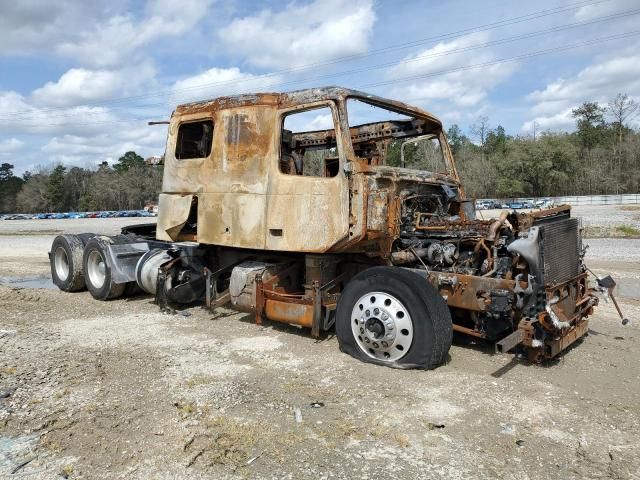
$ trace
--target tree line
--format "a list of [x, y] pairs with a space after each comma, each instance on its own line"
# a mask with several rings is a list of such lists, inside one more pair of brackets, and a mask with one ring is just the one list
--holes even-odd
[[141, 209], [149, 202], [156, 202], [161, 186], [163, 165], [147, 165], [142, 157], [132, 151], [125, 153], [112, 167], [106, 162], [101, 163], [97, 169], [74, 167], [68, 168], [61, 164], [50, 169], [40, 168], [34, 173], [26, 171], [21, 178], [13, 175], [13, 165], [4, 162], [0, 167], [0, 211], [27, 213], [111, 210], [130, 210]]
[[479, 117], [470, 130], [470, 135], [465, 135], [457, 125], [452, 125], [448, 130], [447, 134], [467, 195], [476, 198], [501, 198], [636, 193], [640, 193], [640, 132], [629, 127], [628, 122], [639, 113], [639, 105], [627, 95], [619, 94], [605, 105], [594, 102], [586, 102], [571, 111], [577, 127], [573, 133], [548, 131], [527, 136], [509, 136], [501, 125], [491, 129], [488, 117]]
[[[632, 193], [640, 193], [640, 132], [629, 127], [628, 122], [640, 112], [639, 105], [627, 95], [619, 94], [608, 103], [586, 102], [571, 112], [577, 127], [573, 133], [548, 131], [525, 136], [509, 136], [501, 125], [492, 128], [487, 117], [479, 117], [466, 135], [455, 123], [448, 129], [447, 134], [467, 195], [476, 198], [501, 198]], [[58, 165], [51, 169], [41, 168], [18, 177], [13, 174], [13, 164], [3, 163], [0, 167], [0, 212], [50, 212], [141, 209], [148, 201], [156, 201], [161, 187], [163, 165], [147, 165], [136, 152], [127, 152], [111, 167], [104, 161], [96, 170]], [[392, 145], [389, 154], [392, 164], [399, 164], [399, 146]]]

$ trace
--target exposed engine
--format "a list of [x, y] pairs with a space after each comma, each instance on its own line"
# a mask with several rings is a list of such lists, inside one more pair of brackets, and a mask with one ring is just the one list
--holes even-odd
[[508, 251], [507, 246], [517, 237], [512, 222], [516, 222], [515, 215], [510, 221], [505, 211], [498, 220], [490, 221], [470, 219], [461, 213], [461, 204], [454, 200], [455, 193], [445, 188], [442, 193], [420, 194], [406, 194], [401, 208], [401, 231], [392, 256], [393, 263], [405, 265], [409, 264], [424, 265], [437, 271], [498, 278], [513, 278], [513, 254]]
[[575, 320], [598, 301], [586, 296], [588, 289], [582, 257], [584, 253], [580, 237], [578, 220], [570, 217], [570, 207], [531, 213], [502, 212], [498, 219], [490, 220], [475, 219], [473, 209], [467, 209], [446, 186], [439, 190], [423, 186], [420, 193], [413, 191], [402, 192], [399, 237], [394, 243], [390, 261], [395, 265], [411, 268], [427, 277], [448, 300], [457, 322], [467, 332], [483, 338], [496, 340], [515, 330], [514, 341], [523, 341], [518, 335], [528, 331], [531, 355], [550, 355], [557, 346], [543, 353], [537, 346], [559, 343], [556, 338], [575, 324]]

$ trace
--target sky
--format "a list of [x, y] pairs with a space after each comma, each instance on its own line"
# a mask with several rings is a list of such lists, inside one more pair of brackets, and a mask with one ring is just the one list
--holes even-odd
[[[585, 101], [607, 102], [620, 92], [640, 101], [640, 0], [485, 0], [411, 1], [371, 0], [259, 1], [243, 0], [55, 0], [0, 0], [0, 162], [13, 163], [17, 174], [57, 165], [95, 167], [104, 160], [111, 163], [131, 149], [145, 157], [164, 153], [166, 125], [147, 126], [149, 120], [167, 120], [176, 104], [238, 93], [295, 90], [308, 87], [332, 85], [354, 88], [420, 106], [442, 119], [446, 128], [455, 122], [466, 134], [481, 115], [493, 126], [501, 125], [512, 135], [531, 135], [534, 130], [572, 131], [575, 124], [570, 111]], [[631, 126], [640, 127], [640, 117], [630, 119]]]

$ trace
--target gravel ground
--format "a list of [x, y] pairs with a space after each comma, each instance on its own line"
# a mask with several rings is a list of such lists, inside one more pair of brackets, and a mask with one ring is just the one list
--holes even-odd
[[[57, 230], [114, 233], [121, 225], [147, 219], [86, 219], [0, 223], [0, 345], [0, 478], [172, 479], [301, 478], [530, 478], [640, 478], [640, 366], [638, 350], [640, 307], [635, 291], [620, 289], [620, 304], [633, 323], [622, 328], [611, 304], [602, 302], [591, 322], [590, 335], [546, 367], [522, 364], [509, 355], [494, 355], [489, 346], [478, 344], [453, 345], [447, 364], [433, 371], [398, 371], [361, 363], [339, 352], [334, 336], [315, 341], [304, 331], [276, 324], [254, 325], [249, 317], [225, 309], [214, 314], [196, 306], [174, 315], [162, 314], [147, 296], [109, 302], [94, 302], [88, 293], [67, 294], [49, 288], [25, 288], [9, 281], [21, 277], [47, 278], [49, 268], [46, 253]], [[591, 239], [588, 259], [596, 274], [610, 273], [624, 285], [640, 278], [638, 239]]]

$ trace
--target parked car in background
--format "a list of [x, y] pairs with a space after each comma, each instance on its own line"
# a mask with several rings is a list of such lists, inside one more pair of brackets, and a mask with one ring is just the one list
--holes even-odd
[[542, 209], [551, 208], [554, 206], [554, 201], [548, 198], [544, 198], [546, 199], [540, 199], [535, 202], [535, 207], [538, 208]]
[[525, 208], [523, 203], [514, 201], [508, 204], [508, 208], [515, 209], [521, 209]]

